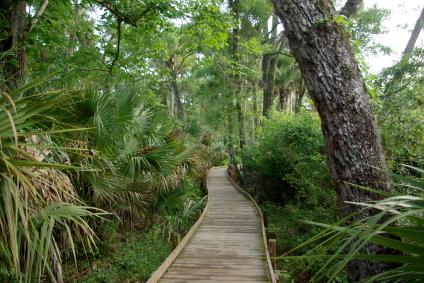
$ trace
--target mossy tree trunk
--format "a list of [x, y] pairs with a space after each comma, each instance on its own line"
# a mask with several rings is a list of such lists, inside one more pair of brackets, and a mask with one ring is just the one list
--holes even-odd
[[[338, 198], [339, 215], [342, 218], [358, 211], [358, 206], [345, 203], [345, 201], [356, 202], [364, 202], [382, 198], [378, 195], [348, 184], [356, 184], [387, 192], [391, 189], [388, 175], [369, 166], [387, 169], [379, 133], [364, 85], [362, 77], [349, 41], [349, 37], [343, 24], [338, 24], [332, 20], [336, 13], [331, 0], [273, 0], [277, 14], [283, 22], [290, 47], [298, 63], [307, 88], [320, 116], [326, 144], [327, 161], [331, 172]], [[354, 260], [349, 263], [348, 268], [350, 281], [357, 281], [390, 269], [388, 263]], [[370, 254], [385, 254], [393, 252], [371, 242], [362, 252]]]
[[170, 101], [170, 114], [173, 115], [174, 113], [174, 103], [176, 104], [177, 108], [177, 112], [178, 118], [181, 124], [185, 126], [185, 122], [184, 113], [180, 96], [177, 83], [178, 75], [178, 69], [180, 69], [176, 66], [175, 55], [173, 55], [166, 61], [162, 60], [165, 66], [169, 69], [170, 73], [169, 75], [170, 79], [170, 88], [171, 92]]
[[[280, 47], [276, 48], [276, 50], [272, 52], [263, 54], [262, 63], [262, 70], [263, 74], [262, 78], [263, 92], [263, 106], [262, 115], [268, 118], [270, 117], [270, 110], [273, 106], [275, 83], [275, 77], [279, 55], [283, 44], [280, 44]], [[272, 45], [276, 45], [277, 41], [277, 26], [279, 23], [277, 15], [272, 15], [272, 27], [271, 38], [268, 39], [268, 43]]]
[[25, 78], [27, 71], [27, 56], [25, 46], [21, 43], [26, 34], [25, 33], [27, 29], [26, 14], [26, 5], [25, 1], [2, 0], [0, 3], [0, 15], [3, 20], [0, 26], [0, 29], [7, 33], [7, 37], [0, 40], [0, 53], [8, 52], [6, 56], [2, 56], [0, 64], [0, 70], [3, 74], [5, 83], [2, 86], [2, 91], [6, 91], [9, 89], [14, 88]]

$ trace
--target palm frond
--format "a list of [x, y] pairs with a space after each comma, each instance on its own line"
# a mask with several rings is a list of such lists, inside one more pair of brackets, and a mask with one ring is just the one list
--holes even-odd
[[[421, 277], [424, 270], [424, 234], [424, 199], [420, 196], [403, 196], [380, 192], [388, 198], [372, 203], [355, 203], [364, 207], [363, 212], [360, 216], [352, 214], [332, 225], [313, 222], [306, 223], [320, 226], [326, 229], [296, 248], [318, 241], [322, 241], [309, 252], [319, 252], [315, 255], [293, 256], [284, 256], [283, 259], [307, 259], [312, 260], [327, 259], [327, 261], [315, 275], [313, 279], [320, 280], [331, 270], [328, 282], [331, 282], [350, 260], [357, 259], [400, 263], [403, 266], [366, 279], [362, 282], [404, 282]], [[360, 250], [369, 242], [399, 251], [403, 255], [393, 254], [380, 255], [366, 254], [359, 254]], [[423, 187], [422, 183], [390, 172], [390, 175], [418, 189]], [[324, 249], [324, 251], [336, 248], [335, 254], [327, 255], [317, 251]], [[380, 212], [372, 216], [365, 212], [371, 208]], [[349, 219], [354, 219], [350, 224], [344, 227], [338, 226]]]

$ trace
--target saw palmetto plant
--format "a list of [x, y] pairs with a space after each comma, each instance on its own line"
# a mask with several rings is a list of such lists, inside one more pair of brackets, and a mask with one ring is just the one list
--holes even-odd
[[1, 144], [0, 163], [0, 281], [29, 282], [42, 281], [44, 276], [48, 276], [55, 281], [61, 277], [61, 257], [57, 240], [57, 234], [66, 234], [72, 250], [75, 255], [75, 241], [81, 241], [88, 250], [92, 249], [95, 236], [87, 221], [87, 217], [99, 216], [105, 212], [85, 205], [78, 196], [70, 180], [63, 170], [80, 170], [76, 167], [64, 164], [54, 157], [53, 152], [60, 153], [84, 151], [87, 149], [80, 149], [54, 144], [51, 138], [68, 132], [85, 131], [83, 128], [64, 127], [53, 117], [47, 114], [50, 110], [67, 105], [71, 94], [64, 91], [53, 91], [35, 94], [31, 91], [45, 80], [40, 80], [29, 83], [8, 93], [2, 93], [0, 100], [0, 140]]
[[32, 82], [2, 95], [0, 99], [0, 139], [1, 143], [0, 170], [0, 282], [11, 280], [22, 282], [42, 281], [47, 277], [61, 283], [61, 252], [65, 251], [75, 258], [82, 251], [91, 252], [95, 245], [96, 231], [103, 221], [96, 221], [96, 218], [109, 218], [108, 213], [121, 221], [122, 228], [132, 228], [133, 224], [143, 222], [158, 195], [171, 192], [180, 186], [188, 172], [198, 165], [194, 152], [188, 147], [184, 137], [167, 114], [160, 109], [143, 107], [143, 98], [133, 89], [124, 87], [110, 94], [94, 90], [69, 92], [63, 90], [37, 91], [47, 79]]
[[122, 220], [123, 225], [130, 226], [135, 222], [140, 222], [146, 215], [146, 207], [152, 204], [156, 195], [166, 191], [171, 191], [179, 186], [188, 172], [198, 165], [194, 152], [187, 146], [184, 137], [174, 123], [162, 109], [144, 106], [142, 97], [133, 87], [121, 86], [113, 94], [105, 94], [101, 91], [91, 90], [87, 91], [72, 105], [75, 116], [81, 126], [86, 126], [92, 128], [87, 139], [91, 149], [96, 154], [91, 158], [85, 160], [86, 166], [96, 170], [87, 170], [82, 173], [83, 178], [79, 184], [80, 190], [97, 206], [117, 214]]

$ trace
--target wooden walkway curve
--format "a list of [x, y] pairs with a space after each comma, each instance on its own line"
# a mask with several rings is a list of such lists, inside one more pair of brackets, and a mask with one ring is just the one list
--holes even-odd
[[213, 282], [223, 282], [227, 283], [234, 282], [275, 282], [270, 267], [270, 263], [267, 255], [261, 217], [254, 204], [234, 187], [227, 176], [225, 167], [211, 170], [208, 176], [208, 204], [197, 227], [193, 227], [189, 233], [181, 243], [184, 247], [179, 251], [174, 250], [177, 254], [174, 260], [171, 254], [167, 261], [153, 274], [148, 283], [160, 282], [165, 283], [196, 282], [200, 283]]

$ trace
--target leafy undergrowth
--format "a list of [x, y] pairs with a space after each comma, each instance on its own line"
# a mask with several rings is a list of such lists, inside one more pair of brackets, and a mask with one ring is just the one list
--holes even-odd
[[[284, 206], [280, 206], [270, 202], [266, 202], [260, 205], [263, 211], [268, 211], [269, 227], [269, 231], [276, 233], [277, 256], [281, 256], [289, 252], [296, 247], [301, 244], [320, 231], [318, 227], [304, 223], [305, 221], [314, 219], [330, 223], [336, 219], [335, 211], [328, 211], [324, 210], [320, 207], [311, 207], [307, 209], [303, 209], [295, 205], [288, 204]], [[281, 282], [300, 283], [304, 283], [309, 282], [313, 274], [320, 269], [325, 262], [325, 259], [299, 261], [278, 259], [276, 268], [280, 273]], [[300, 255], [308, 253], [312, 248], [316, 248], [316, 242], [313, 247], [307, 245], [290, 253], [290, 255]], [[346, 272], [341, 272], [333, 282], [347, 282], [347, 276]]]
[[127, 232], [125, 236], [117, 234], [111, 241], [98, 245], [98, 251], [95, 257], [83, 258], [79, 258], [76, 267], [74, 261], [69, 261], [64, 263], [64, 281], [68, 283], [112, 283], [116, 282], [125, 283], [137, 283], [146, 282], [154, 271], [158, 268], [171, 252], [171, 244], [163, 235], [159, 226], [155, 226], [148, 233], [143, 233], [139, 231]]

